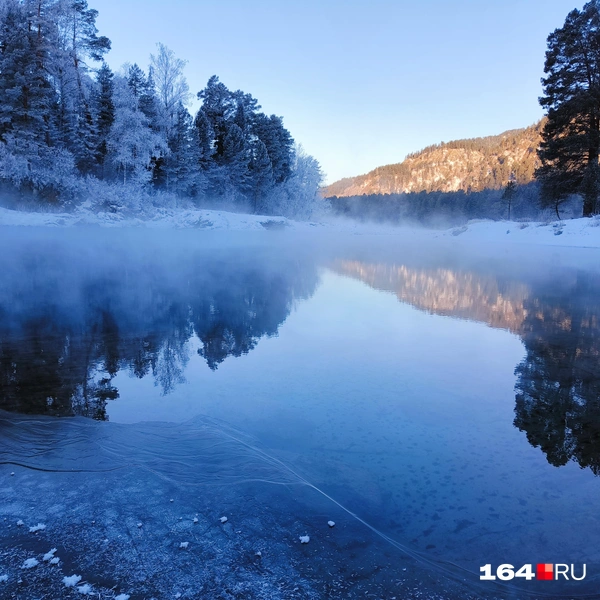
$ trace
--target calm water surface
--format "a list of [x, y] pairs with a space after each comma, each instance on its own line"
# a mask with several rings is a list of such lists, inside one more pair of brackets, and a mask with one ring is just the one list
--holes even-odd
[[[307, 485], [356, 529], [374, 535], [381, 547], [408, 553], [422, 568], [460, 582], [473, 594], [516, 598], [538, 593], [577, 595], [596, 593], [600, 584], [600, 267], [599, 254], [592, 250], [475, 249], [455, 244], [418, 249], [387, 238], [289, 238], [223, 235], [205, 238], [192, 231], [149, 241], [143, 234], [10, 232], [3, 238], [0, 262], [0, 408], [4, 409], [5, 461], [32, 467], [60, 468], [61, 455], [50, 458], [51, 446], [34, 456], [29, 447], [40, 443], [31, 427], [14, 436], [16, 413], [56, 417], [81, 416], [93, 419], [83, 429], [60, 434], [77, 438], [76, 463], [101, 421], [132, 428], [110, 457], [152, 450], [155, 468], [182, 480], [191, 476], [177, 469], [199, 449], [187, 445], [201, 418], [244, 437], [245, 448], [258, 449], [273, 462], [267, 468], [238, 454], [211, 455], [209, 467], [190, 468], [204, 484], [226, 472], [232, 478]], [[479, 583], [481, 565], [544, 563], [587, 565], [587, 579], [579, 583], [512, 582], [502, 589]], [[135, 429], [141, 421], [174, 434], [157, 440]], [[403, 570], [387, 570], [390, 595]], [[109, 460], [108, 453], [85, 456], [86, 465]]]

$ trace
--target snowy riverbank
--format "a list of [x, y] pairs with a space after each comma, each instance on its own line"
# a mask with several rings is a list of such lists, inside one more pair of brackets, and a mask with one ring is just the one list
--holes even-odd
[[408, 238], [414, 241], [425, 241], [432, 238], [444, 238], [479, 243], [508, 244], [530, 244], [556, 246], [600, 248], [600, 216], [559, 221], [521, 223], [506, 221], [472, 221], [463, 226], [450, 228], [446, 230], [372, 223], [364, 223], [347, 219], [326, 218], [317, 222], [300, 222], [281, 217], [237, 213], [220, 210], [160, 209], [150, 218], [126, 216], [122, 214], [97, 213], [84, 209], [79, 209], [71, 213], [51, 213], [18, 211], [0, 208], [0, 226], [29, 226], [56, 227], [87, 226], [164, 229], [186, 229], [248, 231], [272, 230], [305, 231], [316, 230], [363, 235], [387, 235]]

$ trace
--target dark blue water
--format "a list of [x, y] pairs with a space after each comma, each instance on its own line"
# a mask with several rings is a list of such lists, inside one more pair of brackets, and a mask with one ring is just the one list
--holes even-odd
[[[305, 582], [298, 590], [280, 586], [280, 597], [428, 597], [432, 598], [578, 596], [596, 593], [600, 582], [600, 520], [597, 515], [600, 486], [600, 287], [598, 254], [592, 250], [477, 249], [466, 246], [410, 247], [388, 237], [322, 239], [224, 235], [202, 238], [185, 232], [149, 241], [140, 233], [50, 233], [7, 230], [0, 256], [0, 406], [3, 410], [3, 473], [22, 469], [22, 487], [3, 488], [9, 520], [25, 507], [15, 499], [21, 494], [50, 520], [68, 521], [68, 512], [32, 491], [43, 482], [50, 496], [59, 495], [61, 471], [93, 491], [95, 512], [119, 502], [139, 512], [146, 501], [168, 537], [163, 504], [149, 501], [152, 490], [167, 503], [166, 495], [176, 494], [181, 506], [204, 497], [200, 515], [210, 521], [205, 489], [210, 488], [229, 510], [243, 514], [249, 548], [261, 535], [266, 548], [287, 539], [270, 571], [272, 580]], [[566, 563], [588, 568], [584, 582], [544, 582], [515, 579], [500, 586], [479, 580], [482, 565]], [[184, 596], [202, 588], [206, 597], [217, 597], [236, 583], [235, 568], [225, 584], [176, 578]], [[143, 598], [166, 588], [159, 567], [143, 584], [122, 573], [118, 576]], [[240, 597], [278, 597], [273, 588], [265, 592], [247, 572], [239, 573]], [[134, 489], [105, 492], [101, 477], [122, 477], [139, 479]], [[87, 567], [103, 586], [111, 578], [93, 560]], [[298, 562], [297, 536], [307, 533], [312, 541], [299, 550], [313, 553]], [[138, 516], [121, 514], [108, 518], [118, 540], [117, 523]], [[232, 562], [236, 550], [210, 538]], [[251, 515], [249, 498], [261, 497], [259, 514]], [[5, 530], [5, 547], [25, 547]], [[142, 554], [150, 556], [154, 539], [144, 542]], [[336, 528], [324, 527], [333, 514]]]

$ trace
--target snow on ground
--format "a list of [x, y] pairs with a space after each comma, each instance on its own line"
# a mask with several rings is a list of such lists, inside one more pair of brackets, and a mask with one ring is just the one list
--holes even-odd
[[472, 221], [463, 227], [454, 228], [442, 233], [444, 237], [455, 236], [468, 242], [488, 242], [503, 243], [507, 242], [544, 245], [588, 247], [600, 248], [600, 215], [592, 218], [582, 218], [545, 223], [535, 222], [483, 221]]
[[83, 208], [70, 213], [32, 212], [18, 211], [0, 208], [0, 225], [19, 226], [43, 226], [56, 227], [79, 226], [126, 227], [170, 229], [243, 230], [263, 230], [267, 228], [284, 227], [291, 223], [286, 218], [244, 214], [215, 210], [192, 210], [158, 209], [151, 218], [129, 217], [114, 213], [95, 213]]
[[323, 231], [331, 233], [346, 233], [360, 235], [387, 235], [418, 242], [434, 238], [456, 239], [475, 243], [527, 244], [600, 248], [600, 216], [559, 221], [539, 222], [523, 222], [474, 220], [463, 226], [443, 230], [355, 221], [341, 218], [327, 218], [317, 222], [300, 222], [281, 217], [254, 215], [215, 210], [158, 209], [151, 218], [127, 217], [122, 214], [96, 213], [82, 207], [71, 213], [27, 212], [0, 208], [0, 226], [42, 226], [53, 227], [90, 226], [163, 229], [250, 230]]

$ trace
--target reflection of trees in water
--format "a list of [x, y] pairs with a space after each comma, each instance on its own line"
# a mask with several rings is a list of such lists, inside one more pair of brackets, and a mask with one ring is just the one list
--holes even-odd
[[9, 410], [38, 414], [65, 415], [81, 415], [101, 420], [106, 419], [106, 402], [120, 396], [112, 380], [123, 369], [139, 379], [152, 374], [157, 385], [167, 394], [184, 380], [184, 372], [190, 357], [192, 337], [196, 334], [203, 344], [198, 352], [213, 370], [229, 356], [241, 356], [254, 348], [262, 336], [276, 334], [279, 326], [288, 316], [295, 300], [309, 297], [317, 286], [315, 265], [282, 260], [263, 267], [258, 259], [253, 265], [216, 261], [193, 265], [193, 270], [176, 275], [127, 270], [127, 276], [88, 278], [80, 273], [77, 303], [66, 302], [58, 291], [44, 286], [29, 291], [26, 299], [17, 295], [8, 301], [0, 302], [0, 407]]
[[360, 280], [377, 289], [394, 292], [401, 301], [435, 314], [448, 315], [484, 322], [491, 326], [509, 329], [522, 337], [527, 351], [526, 359], [516, 368], [517, 382], [514, 426], [525, 432], [530, 443], [544, 452], [552, 465], [561, 466], [572, 460], [600, 476], [600, 283], [590, 274], [563, 271], [548, 284], [542, 284], [536, 276], [519, 281], [492, 272], [448, 265], [444, 268], [403, 264], [367, 263], [359, 261], [339, 261], [333, 265], [337, 271]]
[[206, 360], [209, 367], [214, 370], [229, 356], [239, 357], [253, 349], [262, 336], [272, 336], [276, 334], [279, 326], [288, 316], [296, 299], [308, 298], [314, 290], [316, 279], [314, 273], [301, 275], [297, 280], [290, 280], [289, 273], [276, 273], [266, 274], [257, 269], [235, 273], [229, 278], [228, 287], [203, 296], [199, 301], [193, 303], [193, 324], [195, 331], [203, 345], [197, 352]]
[[590, 276], [580, 273], [570, 282], [563, 281], [559, 288], [550, 293], [536, 295], [527, 306], [528, 317], [524, 324], [523, 338], [527, 351], [526, 357], [516, 369], [517, 379], [516, 389], [515, 426], [526, 433], [529, 442], [544, 452], [550, 464], [560, 466], [574, 459], [582, 468], [589, 467], [596, 475], [600, 475], [600, 284]]

